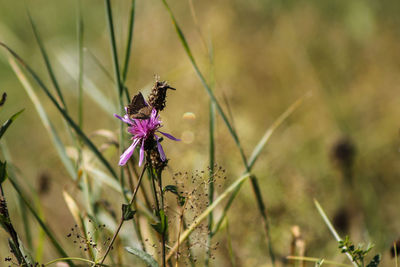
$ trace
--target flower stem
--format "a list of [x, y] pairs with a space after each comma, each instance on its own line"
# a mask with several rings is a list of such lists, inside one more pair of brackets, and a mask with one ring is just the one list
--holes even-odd
[[[160, 210], [162, 211], [163, 215], [164, 216], [165, 216], [164, 209], [164, 194], [162, 186], [162, 182], [161, 171], [157, 171], [157, 175], [159, 188], [161, 196], [160, 197], [161, 205]], [[166, 265], [166, 234], [167, 228], [165, 227], [162, 232], [162, 266], [165, 267]]]
[[[101, 265], [103, 264], [113, 245], [125, 220], [124, 221], [123, 214], [121, 216], [120, 222], [114, 235], [101, 261], [100, 264]], [[139, 188], [142, 180], [146, 167], [145, 165], [144, 167], [138, 181], [138, 183], [134, 191], [131, 199], [129, 203], [130, 207], [131, 206], [135, 198]]]

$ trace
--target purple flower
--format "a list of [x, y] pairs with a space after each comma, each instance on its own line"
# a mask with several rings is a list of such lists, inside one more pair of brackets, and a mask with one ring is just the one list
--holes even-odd
[[[154, 137], [157, 143], [157, 147], [162, 161], [165, 161], [166, 157], [162, 147], [159, 141], [160, 137], [155, 134], [156, 132], [160, 133], [168, 138], [177, 141], [181, 141], [169, 134], [157, 130], [162, 127], [161, 122], [157, 113], [156, 109], [153, 108], [151, 114], [150, 118], [146, 119], [131, 119], [127, 113], [122, 117], [116, 114], [114, 116], [129, 125], [128, 132], [132, 134], [131, 140], [133, 140], [132, 144], [128, 147], [120, 157], [119, 165], [122, 166], [126, 164], [126, 163], [132, 155], [137, 145], [140, 145], [140, 153], [139, 166], [143, 164], [145, 148], [144, 150], [145, 141], [150, 138]], [[127, 110], [125, 107], [125, 113]]]

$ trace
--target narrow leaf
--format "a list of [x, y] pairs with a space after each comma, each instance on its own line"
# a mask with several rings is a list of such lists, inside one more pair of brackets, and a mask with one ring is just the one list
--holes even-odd
[[273, 123], [267, 130], [259, 142], [254, 149], [252, 153], [248, 162], [249, 168], [251, 169], [268, 141], [274, 132], [292, 113], [302, 104], [305, 99], [311, 95], [308, 92], [307, 94], [303, 96], [297, 100], [284, 111]]
[[6, 180], [7, 176], [7, 172], [6, 168], [7, 166], [5, 165], [7, 165], [6, 161], [2, 162], [1, 160], [0, 162], [0, 185]]
[[122, 204], [122, 212], [123, 220], [125, 221], [133, 219], [134, 215], [137, 212], [134, 210], [132, 210], [131, 205], [126, 204]]
[[5, 103], [7, 96], [8, 95], [4, 92], [2, 95], [0, 102], [0, 106], [3, 106]]
[[63, 191], [63, 196], [68, 208], [72, 215], [76, 223], [77, 224], [78, 224], [80, 228], [82, 228], [81, 221], [82, 216], [81, 215], [80, 210], [74, 199], [65, 191]]
[[12, 123], [24, 110], [23, 108], [22, 110], [21, 110], [13, 115], [1, 126], [0, 131], [0, 140], [1, 138], [8, 128]]
[[[124, 84], [127, 78], [128, 69], [129, 65], [131, 51], [132, 45], [133, 34], [135, 17], [135, 8], [136, 0], [131, 0], [131, 3], [130, 14], [127, 38], [127, 41], [125, 49], [125, 56], [123, 68], [122, 73], [122, 83]], [[127, 95], [128, 101], [130, 100], [129, 94]], [[126, 91], [127, 94], [127, 90], [126, 87], [124, 87]]]
[[176, 195], [178, 199], [178, 202], [179, 206], [183, 206], [185, 204], [186, 200], [186, 198], [185, 197], [180, 195], [176, 185], [168, 185], [164, 187], [163, 191], [166, 192], [170, 192]]
[[36, 26], [34, 22], [32, 17], [28, 10], [28, 15], [32, 28], [35, 37], [38, 44], [48, 72], [54, 87], [63, 105], [64, 109], [68, 108], [67, 107], [64, 98], [62, 94], [61, 89], [56, 78], [52, 67], [47, 53]]
[[158, 263], [157, 262], [151, 255], [144, 251], [140, 249], [131, 247], [125, 247], [125, 249], [127, 252], [136, 256], [143, 260], [147, 264], [152, 267], [159, 267]]
[[73, 164], [66, 154], [65, 147], [53, 125], [49, 119], [45, 110], [38, 97], [32, 87], [32, 86], [14, 59], [10, 58], [9, 61], [11, 67], [27, 93], [33, 104], [39, 116], [42, 123], [51, 139], [54, 146], [64, 166], [73, 180], [75, 180], [77, 175]]
[[[314, 199], [314, 203], [320, 215], [331, 232], [334, 237], [338, 242], [342, 241], [341, 237], [339, 235], [335, 229], [327, 216], [319, 203], [316, 199]], [[346, 254], [349, 259], [353, 264], [355, 267], [359, 267], [358, 266], [352, 259], [352, 257], [347, 251]]]

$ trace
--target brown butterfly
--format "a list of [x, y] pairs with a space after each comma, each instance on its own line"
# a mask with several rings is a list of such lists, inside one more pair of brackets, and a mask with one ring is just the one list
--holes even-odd
[[147, 104], [141, 92], [138, 93], [138, 94], [133, 97], [131, 102], [127, 107], [127, 112], [130, 117], [136, 119], [148, 119], [150, 116], [152, 111], [152, 107]]

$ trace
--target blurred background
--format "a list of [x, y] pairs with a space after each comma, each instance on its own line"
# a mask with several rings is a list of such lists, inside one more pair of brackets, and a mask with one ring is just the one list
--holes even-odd
[[[226, 110], [230, 107], [235, 126], [248, 157], [265, 131], [289, 105], [308, 92], [312, 94], [274, 134], [254, 167], [263, 193], [271, 227], [271, 239], [279, 261], [291, 253], [294, 226], [298, 226], [307, 256], [345, 261], [345, 256], [340, 254], [336, 242], [316, 210], [313, 199], [320, 202], [342, 236], [348, 234], [356, 242], [375, 243], [372, 254], [382, 253], [384, 266], [393, 266], [394, 262], [390, 255], [390, 245], [400, 237], [399, 129], [400, 99], [400, 2], [393, 0], [369, 1], [365, 0], [339, 1], [296, 0], [229, 0], [193, 0], [195, 18], [187, 1], [168, 1], [206, 78], [215, 77], [215, 93]], [[148, 95], [156, 73], [178, 90], [168, 93], [167, 109], [162, 113], [164, 131], [184, 140], [179, 143], [167, 142], [163, 144], [173, 171], [206, 170], [208, 162], [208, 97], [193, 69], [178, 39], [168, 14], [160, 1], [137, 1], [132, 54], [127, 82], [131, 96], [139, 91]], [[46, 219], [68, 251], [74, 251], [73, 245], [65, 237], [74, 222], [61, 195], [63, 189], [73, 186], [30, 100], [9, 65], [7, 55], [3, 50], [0, 54], [0, 91], [8, 93], [8, 101], [0, 114], [1, 122], [23, 107], [25, 111], [15, 122], [2, 140], [6, 142], [25, 188], [40, 188], [45, 176], [47, 189], [39, 195]], [[77, 119], [77, 3], [73, 1], [18, 1], [0, 0], [0, 40], [15, 50], [50, 84], [48, 75], [26, 13], [29, 8], [41, 35], [73, 116]], [[81, 1], [84, 24], [84, 69], [85, 73], [84, 130], [89, 135], [100, 128], [118, 132], [119, 124], [111, 115], [117, 111], [117, 94], [112, 81], [96, 62], [100, 61], [113, 76], [111, 55], [103, 2], [96, 0]], [[260, 217], [250, 184], [246, 182], [228, 215], [231, 244], [237, 266], [270, 266]], [[244, 171], [238, 151], [222, 120], [217, 115], [216, 162], [227, 170], [228, 181], [221, 186], [226, 187]], [[130, 1], [112, 1], [119, 54], [123, 57]], [[220, 243], [216, 252], [215, 266], [230, 266], [226, 232], [222, 231], [213, 241]], [[68, 142], [62, 118], [40, 89], [36, 91], [64, 140]], [[21, 233], [22, 226], [13, 189], [6, 183], [6, 190], [12, 217]], [[8, 252], [5, 232], [0, 231], [0, 254], [3, 258]], [[212, 44], [215, 66], [210, 67], [207, 48]], [[45, 259], [55, 258], [55, 252], [51, 248], [45, 252]], [[114, 154], [113, 167], [117, 168], [118, 155]]]

